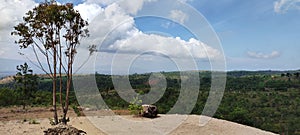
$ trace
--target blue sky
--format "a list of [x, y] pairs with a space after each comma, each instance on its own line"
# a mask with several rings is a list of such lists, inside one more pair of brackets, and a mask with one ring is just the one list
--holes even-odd
[[[165, 44], [183, 44], [184, 48], [191, 50], [199, 70], [210, 70], [211, 66], [208, 57], [215, 57], [218, 53], [224, 56], [226, 64], [226, 70], [285, 70], [300, 69], [300, 32], [300, 0], [253, 0], [249, 1], [233, 0], [220, 0], [216, 1], [206, 0], [182, 0], [182, 2], [189, 5], [202, 15], [211, 26], [220, 40], [221, 49], [216, 48], [203, 40], [193, 33], [195, 27], [191, 30], [185, 26], [190, 22], [198, 23], [192, 13], [181, 9], [170, 11], [170, 16], [173, 20], [157, 17], [135, 17], [134, 15], [146, 10], [149, 2], [140, 2], [137, 4], [123, 4], [125, 8], [124, 12], [113, 5], [117, 1], [113, 0], [58, 0], [59, 3], [73, 2], [82, 15], [90, 20], [92, 24], [96, 21], [101, 21], [100, 15], [110, 15], [110, 18], [105, 18], [105, 20], [112, 19], [102, 25], [113, 23], [112, 27], [122, 25], [114, 30], [105, 44], [99, 48], [105, 50], [94, 57], [104, 64], [95, 64], [96, 70], [100, 72], [109, 73], [112, 68], [112, 52], [121, 52], [123, 58], [127, 54], [133, 53], [137, 54], [151, 49], [160, 53], [141, 55], [132, 63], [136, 66], [130, 67], [131, 72], [145, 72], [166, 70], [164, 71], [178, 70], [178, 67], [174, 66], [174, 60], [166, 60], [167, 57], [162, 58], [163, 55], [167, 55], [171, 58], [176, 56], [185, 57], [181, 50], [175, 50], [181, 48], [175, 45], [174, 48], [171, 46], [161, 47]], [[9, 8], [16, 4], [9, 2], [4, 2], [5, 7], [0, 10], [0, 14], [6, 14], [7, 22], [3, 21], [0, 25], [0, 42], [2, 54], [0, 50], [0, 62], [5, 63], [0, 66], [0, 71], [4, 71], [13, 70], [14, 68], [22, 58], [15, 53], [9, 55], [6, 51], [13, 51], [7, 44], [13, 41], [9, 36], [5, 35], [9, 29], [2, 29], [5, 27], [14, 25], [10, 23], [13, 18], [20, 18], [24, 12], [32, 7], [33, 3], [38, 3], [42, 1], [23, 0], [27, 3], [20, 11], [13, 13]], [[152, 42], [153, 40], [161, 42], [153, 47], [144, 47], [132, 41], [137, 41], [133, 35], [138, 35], [138, 40]], [[202, 53], [196, 49], [202, 49], [196, 45], [203, 45], [206, 50], [206, 57], [196, 53]], [[163, 12], [168, 9], [162, 9], [151, 7], [151, 9]], [[88, 40], [100, 45], [100, 39]], [[96, 35], [98, 39], [102, 35], [108, 35], [104, 32]], [[122, 24], [116, 24], [116, 19], [120, 22], [129, 19]], [[113, 12], [121, 15], [113, 15], [109, 12]], [[170, 48], [170, 52], [166, 52], [166, 48]], [[15, 23], [21, 20], [15, 19]], [[199, 24], [199, 30], [202, 28]], [[150, 62], [146, 60], [153, 59]], [[97, 18], [94, 20], [89, 18]], [[149, 63], [153, 63], [149, 67]]]
[[[296, 69], [300, 66], [297, 58], [299, 58], [299, 41], [300, 19], [299, 20], [300, 10], [292, 7], [286, 11], [284, 11], [277, 13], [274, 9], [274, 3], [277, 1], [271, 0], [266, 0], [262, 1], [258, 0], [253, 0], [251, 1], [239, 1], [223, 2], [221, 1], [217, 3], [212, 1], [208, 1], [204, 2], [196, 1], [192, 3], [208, 20], [220, 37], [224, 50], [226, 56], [235, 59], [252, 59], [253, 63], [246, 64], [248, 63], [248, 61], [242, 62], [239, 64], [231, 64], [229, 60], [227, 66], [230, 69], [248, 69], [252, 70], [261, 69]], [[269, 54], [275, 51], [279, 53], [277, 57], [277, 55], [268, 59], [260, 59], [260, 57], [252, 57], [247, 54], [248, 51], [258, 53]]]

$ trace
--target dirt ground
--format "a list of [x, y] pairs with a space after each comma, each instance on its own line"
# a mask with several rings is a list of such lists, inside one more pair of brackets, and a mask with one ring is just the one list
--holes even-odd
[[[24, 110], [20, 107], [11, 107], [9, 108], [0, 108], [0, 121], [20, 120], [26, 120], [42, 118], [52, 118], [53, 114], [53, 113], [51, 110], [52, 107], [27, 107], [26, 110]], [[73, 117], [77, 116], [73, 110], [71, 108], [68, 113], [69, 116], [72, 117]], [[58, 108], [59, 114], [61, 114], [61, 110], [62, 109]]]
[[[199, 125], [199, 118], [202, 116], [194, 115], [166, 115], [160, 114], [158, 118], [152, 119], [134, 117], [130, 115], [123, 115], [129, 112], [125, 110], [119, 110], [115, 111], [115, 114], [120, 114], [120, 118], [111, 116], [111, 114], [106, 111], [88, 111], [90, 112], [88, 116], [77, 117], [73, 110], [69, 110], [69, 114], [70, 120], [69, 125], [87, 132], [88, 135], [121, 134], [129, 134], [133, 135], [144, 134], [163, 134], [180, 135], [184, 134], [193, 135], [200, 135], [198, 134], [208, 135], [273, 135], [273, 133], [231, 122], [212, 118], [206, 125], [202, 126]], [[39, 135], [43, 134], [43, 131], [51, 127], [49, 118], [52, 118], [51, 108], [35, 107], [30, 109], [26, 112], [22, 111], [17, 107], [10, 108], [0, 108], [0, 135], [6, 134], [17, 135]], [[171, 130], [168, 126], [178, 122], [175, 120], [180, 118], [184, 118], [182, 123], [176, 128]], [[119, 119], [123, 119], [123, 121], [119, 121]], [[147, 125], [147, 124], [152, 125], [152, 127]]]

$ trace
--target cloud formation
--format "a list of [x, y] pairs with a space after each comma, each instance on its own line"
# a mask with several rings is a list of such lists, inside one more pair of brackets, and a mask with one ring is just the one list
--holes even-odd
[[175, 20], [176, 21], [177, 21], [182, 24], [188, 20], [189, 18], [189, 16], [187, 14], [180, 10], [172, 10], [171, 12], [170, 10], [170, 13], [169, 17]]
[[284, 13], [291, 9], [295, 9], [300, 10], [300, 4], [299, 6], [300, 0], [279, 0], [275, 2], [274, 5], [274, 11], [277, 13]]
[[1, 17], [0, 26], [0, 30], [7, 29], [5, 30], [11, 29], [11, 27], [18, 23], [22, 18], [22, 17], [28, 10], [29, 9], [34, 8], [32, 7], [36, 4], [31, 0], [8, 0], [0, 0], [1, 3], [0, 8]]
[[252, 58], [263, 59], [271, 59], [279, 57], [281, 55], [278, 51], [274, 51], [269, 54], [262, 53], [260, 52], [255, 52], [249, 51], [248, 50], [247, 55]]
[[188, 41], [185, 41], [178, 37], [177, 38], [167, 37], [151, 34], [152, 35], [141, 33], [143, 32], [137, 32], [132, 36], [122, 40], [119, 40], [110, 45], [106, 48], [108, 52], [109, 51], [115, 52], [115, 51], [123, 53], [135, 53], [137, 54], [143, 52], [147, 52], [151, 51], [153, 55], [159, 54], [160, 53], [173, 58], [191, 58], [193, 57], [197, 59], [204, 59], [208, 58], [208, 54], [210, 58], [218, 57], [220, 55], [219, 51], [216, 50], [201, 42], [197, 40], [192, 38]]
[[90, 3], [92, 4], [84, 3], [82, 3], [84, 4], [80, 4], [74, 7], [74, 9], [80, 11], [82, 18], [89, 21], [89, 22], [93, 20], [100, 12], [103, 12], [103, 9], [97, 4]]
[[[192, 38], [188, 40], [184, 40], [179, 37], [167, 37], [155, 34], [148, 34], [141, 31], [135, 26], [135, 21], [134, 16], [138, 11], [142, 9], [146, 2], [153, 2], [157, 0], [135, 0], [138, 2], [124, 3], [116, 3], [115, 0], [106, 0], [102, 1], [92, 0], [87, 0], [83, 3], [75, 6], [74, 8], [79, 11], [83, 18], [88, 20], [90, 24], [89, 26], [90, 34], [91, 35], [88, 39], [82, 40], [81, 45], [78, 51], [88, 54], [87, 46], [94, 44], [97, 45], [101, 45], [100, 50], [107, 53], [105, 53], [107, 57], [113, 56], [115, 52], [121, 53], [124, 58], [127, 56], [148, 52], [149, 56], [154, 58], [161, 57], [160, 55], [169, 56], [167, 57], [182, 59], [189, 58], [192, 56], [197, 59], [218, 58], [222, 53], [207, 44], [205, 44], [196, 39]], [[15, 37], [11, 37], [10, 33], [15, 25], [22, 22], [22, 17], [38, 3], [37, 3], [32, 0], [14, 0], [10, 1], [4, 0], [0, 0], [1, 3], [0, 8], [1, 17], [0, 28], [0, 45], [1, 49], [0, 54], [0, 58], [9, 58], [22, 59], [22, 56], [18, 56], [18, 45], [14, 44]], [[170, 17], [181, 23], [188, 21], [189, 16], [180, 10], [170, 11]], [[26, 50], [22, 50], [31, 60], [35, 61], [35, 57], [29, 48]], [[78, 61], [83, 61], [86, 59], [80, 56], [79, 59], [84, 59]], [[157, 61], [163, 61], [160, 59], [151, 59]], [[107, 59], [108, 64], [111, 59]]]
[[195, 0], [177, 0], [184, 3], [193, 2]]
[[[93, 20], [90, 25], [91, 38], [84, 41], [86, 44], [90, 43], [99, 45], [101, 43], [100, 51], [102, 52], [132, 54], [137, 54], [149, 51], [154, 52], [162, 53], [168, 57], [179, 58], [187, 58], [192, 55], [193, 57], [198, 59], [217, 58], [222, 54], [219, 51], [193, 38], [192, 38], [187, 41], [183, 40], [179, 37], [166, 37], [154, 34], [150, 34], [144, 33], [138, 29], [135, 25], [134, 17], [129, 14], [135, 13], [127, 10], [128, 5], [120, 3], [114, 3], [106, 7], [90, 8], [95, 10], [99, 14]], [[183, 23], [187, 20], [188, 16], [180, 10], [174, 10], [170, 12], [170, 17], [172, 17]], [[94, 12], [85, 10], [91, 6], [91, 4], [81, 4], [76, 7], [82, 15], [89, 14], [86, 12]], [[144, 4], [138, 4], [138, 6], [134, 8], [139, 9]], [[152, 53], [153, 55], [157, 55], [157, 53]]]
[[18, 49], [18, 45], [14, 44], [14, 40], [16, 40], [10, 34], [13, 30], [13, 26], [14, 26], [20, 22], [21, 22], [22, 18], [28, 10], [33, 8], [36, 4], [33, 0], [0, 0], [1, 5], [0, 6], [1, 21], [0, 22], [0, 46], [1, 50], [0, 57], [3, 58], [17, 58], [18, 52], [17, 54]]

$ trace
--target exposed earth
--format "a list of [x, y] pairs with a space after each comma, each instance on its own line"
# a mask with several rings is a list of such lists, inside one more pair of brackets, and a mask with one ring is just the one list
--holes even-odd
[[[183, 134], [194, 135], [200, 135], [198, 134], [208, 135], [273, 135], [273, 133], [265, 131], [255, 128], [231, 122], [223, 120], [215, 119], [213, 118], [209, 119], [208, 123], [202, 126], [199, 125], [199, 118], [202, 116], [194, 115], [167, 115], [159, 114], [159, 117], [152, 119], [138, 117], [134, 117], [130, 115], [128, 115], [128, 111], [124, 110], [113, 111], [117, 114], [121, 114], [122, 115], [113, 116], [108, 112], [104, 110], [102, 111], [89, 111], [88, 116], [84, 116], [78, 117], [72, 109], [68, 112], [70, 119], [69, 125], [78, 129], [84, 131], [89, 135], [121, 134], [164, 134], [168, 133], [172, 135], [179, 135]], [[54, 128], [50, 124], [50, 120], [49, 120], [52, 116], [51, 108], [42, 107], [38, 107], [30, 108], [26, 111], [22, 111], [17, 107], [13, 107], [11, 108], [4, 108], [0, 109], [0, 134], [8, 134], [17, 135], [21, 134], [28, 135], [40, 135], [45, 133], [43, 132], [49, 128]], [[173, 130], [168, 131], [168, 125], [172, 123], [172, 119], [176, 123], [175, 119], [177, 119], [184, 118], [182, 122], [178, 127]], [[123, 124], [117, 120], [122, 119], [129, 121], [129, 124]], [[154, 127], [150, 127], [146, 124], [144, 125], [145, 122], [149, 124], [154, 124]], [[97, 121], [101, 123], [107, 124], [108, 125], [97, 125]], [[169, 121], [171, 119], [171, 123], [167, 124], [165, 122]], [[115, 122], [116, 123], [109, 125], [109, 124]], [[137, 126], [133, 124], [140, 124]], [[158, 122], [163, 120], [164, 122]]]

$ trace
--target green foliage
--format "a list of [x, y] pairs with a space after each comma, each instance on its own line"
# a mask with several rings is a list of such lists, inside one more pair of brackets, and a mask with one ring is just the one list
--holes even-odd
[[29, 124], [40, 124], [40, 122], [38, 122], [38, 121], [34, 119], [30, 119]]
[[[31, 10], [27, 12], [23, 18], [23, 22], [19, 23], [18, 25], [14, 26], [14, 31], [10, 33], [21, 38], [14, 42], [19, 45], [20, 49], [25, 49], [31, 47], [36, 58], [39, 68], [47, 74], [51, 78], [52, 82], [53, 103], [55, 124], [58, 124], [56, 104], [56, 94], [58, 88], [60, 95], [59, 100], [63, 108], [63, 122], [65, 122], [66, 116], [68, 111], [69, 101], [69, 94], [71, 87], [73, 71], [73, 65], [77, 51], [77, 49], [80, 43], [81, 39], [89, 36], [87, 27], [89, 23], [83, 19], [78, 11], [73, 8], [73, 4], [60, 5], [48, 3], [42, 3], [37, 6]], [[40, 56], [44, 56], [48, 70], [42, 64]], [[66, 74], [67, 78], [67, 84], [62, 82], [63, 79], [62, 74]], [[65, 97], [62, 97], [62, 88], [64, 84], [66, 89], [65, 93]], [[90, 46], [90, 56], [95, 50], [95, 46]], [[57, 83], [58, 79], [60, 81]], [[56, 86], [59, 84], [59, 87]]]
[[265, 84], [267, 88], [269, 88], [277, 90], [285, 91], [290, 87], [291, 83], [292, 82], [287, 82], [283, 80], [271, 80], [267, 82], [265, 83], [267, 84]]
[[[73, 47], [73, 45], [79, 44], [80, 37], [84, 37], [88, 36], [88, 30], [84, 27], [88, 25], [88, 23], [82, 19], [78, 11], [75, 11], [71, 5], [41, 4], [32, 10], [28, 11], [23, 19], [24, 22], [19, 24], [13, 28], [16, 30], [11, 33], [13, 35], [18, 35], [22, 38], [15, 42], [20, 45], [20, 48], [26, 48], [32, 44], [37, 45], [36, 40], [41, 42], [46, 50], [47, 50], [61, 44], [59, 39], [62, 37], [56, 36], [61, 34], [61, 30], [64, 29], [66, 30], [65, 34], [63, 35], [64, 41], [71, 42], [71, 46], [68, 47]], [[74, 55], [75, 51], [74, 48], [65, 48], [69, 51], [65, 51], [66, 55]]]
[[0, 88], [0, 106], [5, 106], [18, 105], [20, 104], [18, 100], [17, 99], [17, 94], [13, 89], [9, 88]]
[[142, 106], [142, 99], [141, 101], [137, 95], [135, 98], [133, 98], [132, 102], [131, 100], [129, 107], [128, 105], [128, 110], [129, 110], [131, 114], [136, 115], [136, 116], [141, 114], [142, 108], [141, 104]]
[[[284, 76], [281, 75], [282, 72], [274, 72], [274, 74], [268, 71], [261, 73], [249, 72], [249, 74], [246, 72], [240, 73], [238, 72], [228, 76], [226, 88], [222, 101], [214, 117], [236, 122], [280, 134], [289, 134], [294, 135], [299, 134], [300, 124], [300, 78], [295, 75], [296, 71], [290, 73], [289, 77], [286, 76], [286, 71]], [[112, 109], [122, 109], [135, 110], [133, 114], [138, 114], [140, 111], [140, 106], [141, 102], [138, 97], [134, 98], [132, 102], [128, 103], [121, 98], [116, 90], [114, 90], [110, 75], [103, 75], [97, 74], [96, 79], [99, 91], [108, 107]], [[167, 81], [167, 88], [161, 99], [155, 103], [161, 113], [167, 113], [174, 105], [178, 99], [181, 81], [179, 72], [171, 72], [167, 73], [163, 73]], [[201, 86], [197, 102], [192, 112], [194, 114], [202, 114], [203, 109], [209, 94], [211, 80], [209, 72], [200, 72]], [[135, 74], [130, 76], [130, 82], [135, 90], [141, 92], [141, 94], [149, 92], [149, 86], [147, 83], [150, 76], [149, 74]], [[44, 78], [45, 81], [40, 84], [39, 89], [34, 95], [44, 97], [50, 93], [48, 84], [52, 82]], [[0, 88], [0, 97], [5, 97], [5, 95], [15, 95], [13, 88]], [[85, 105], [100, 108], [95, 105], [93, 97], [82, 97], [86, 100]], [[6, 102], [12, 105], [17, 104], [14, 100], [10, 101], [4, 98], [0, 98], [0, 106]], [[51, 104], [51, 99], [43, 100], [35, 98], [34, 104], [45, 103]], [[75, 93], [71, 91], [72, 102], [76, 102]], [[284, 89], [279, 87], [284, 86]]]
[[23, 109], [25, 109], [25, 106], [29, 104], [31, 104], [30, 103], [34, 97], [33, 98], [33, 93], [37, 91], [38, 80], [38, 76], [37, 75], [33, 75], [33, 71], [31, 70], [27, 64], [28, 63], [24, 63], [24, 65], [18, 65], [17, 68], [18, 72], [17, 73], [14, 77], [14, 79], [16, 83], [16, 90], [18, 99], [22, 101]]
[[50, 106], [52, 101], [52, 93], [48, 91], [44, 90], [38, 90], [38, 91], [34, 93], [33, 97], [31, 103], [32, 101], [32, 105], [39, 106]]
[[82, 115], [78, 107], [79, 106], [74, 105], [70, 106], [72, 107], [74, 111], [77, 115], [78, 116], [82, 116]]
[[48, 118], [50, 125], [56, 125], [54, 119], [52, 118]]
[[251, 126], [253, 125], [251, 118], [249, 115], [250, 114], [247, 109], [239, 107], [235, 107], [233, 111], [229, 113], [228, 118], [229, 120], [243, 124]]
[[[296, 134], [300, 126], [299, 124], [290, 124], [293, 123], [299, 123], [300, 119], [300, 87], [296, 84], [299, 84], [299, 79], [295, 76], [290, 77], [290, 81], [286, 76], [281, 77], [281, 72], [274, 72], [267, 71], [263, 72], [246, 72], [241, 75], [239, 73], [233, 74], [236, 76], [229, 75], [227, 79], [226, 91], [225, 91], [223, 99], [214, 117], [236, 122], [247, 125], [256, 127], [261, 129], [278, 133], [283, 133]], [[163, 96], [155, 105], [157, 106], [161, 113], [167, 113], [173, 106], [176, 102], [180, 93], [180, 75], [175, 72], [171, 72], [169, 73], [162, 73], [165, 75], [167, 82], [167, 88]], [[98, 75], [102, 78], [96, 81], [102, 85], [97, 84], [101, 94], [106, 102], [111, 108], [116, 107], [122, 108], [122, 106], [118, 106], [116, 102], [122, 101], [117, 92], [113, 88], [113, 86], [109, 80], [109, 76], [105, 77], [105, 75]], [[199, 74], [201, 81], [200, 91], [196, 105], [192, 112], [194, 114], [201, 114], [209, 94], [211, 79], [209, 73], [201, 73]], [[148, 92], [149, 87], [146, 82], [147, 82], [150, 75], [148, 74], [139, 75], [135, 74], [130, 77], [130, 82], [133, 88], [137, 91]], [[99, 81], [105, 79], [108, 85]], [[110, 86], [109, 90], [106, 90], [107, 86]], [[281, 87], [278, 86], [285, 86], [285, 90]]]

